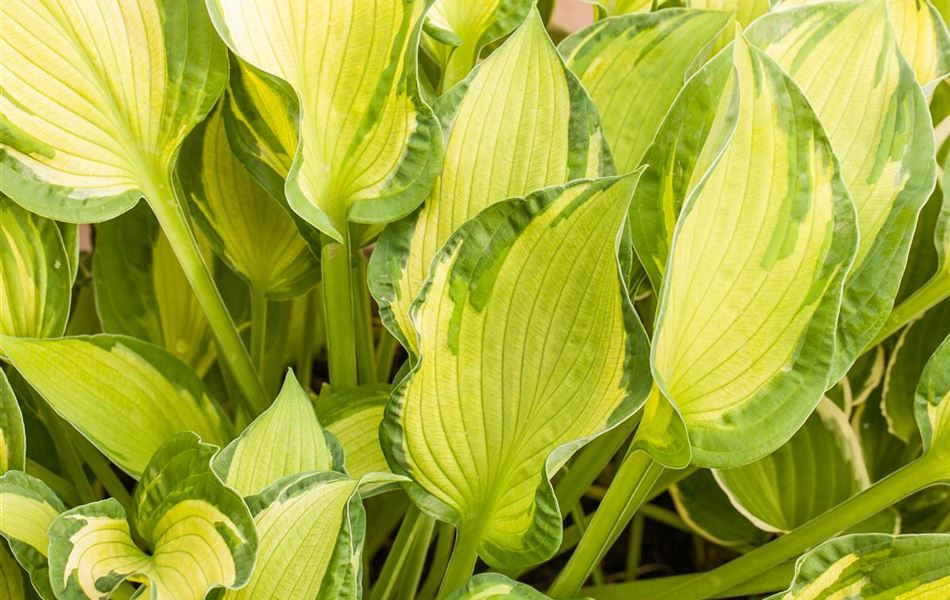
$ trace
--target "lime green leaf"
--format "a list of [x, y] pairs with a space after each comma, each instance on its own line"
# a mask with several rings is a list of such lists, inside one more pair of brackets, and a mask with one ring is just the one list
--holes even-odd
[[[295, 212], [327, 235], [342, 241], [348, 220], [363, 223], [386, 223], [406, 215], [420, 203], [430, 187], [438, 164], [439, 140], [438, 121], [420, 97], [415, 69], [416, 53], [425, 7], [424, 1], [379, 3], [369, 0], [330, 4], [316, 0], [292, 3], [285, 0], [208, 0], [208, 6], [219, 33], [239, 57], [265, 72], [284, 80], [296, 93], [300, 106], [298, 151], [286, 185], [289, 202]], [[300, 33], [289, 24], [306, 22], [309, 26]]]
[[5, 541], [0, 540], [0, 596], [8, 600], [24, 600], [36, 598], [26, 572], [20, 568], [10, 551]]
[[382, 444], [393, 471], [413, 478], [408, 491], [424, 511], [453, 524], [488, 563], [512, 568], [542, 561], [557, 551], [561, 536], [561, 517], [548, 479], [585, 442], [622, 421], [642, 404], [648, 391], [644, 334], [626, 295], [616, 254], [628, 201], [638, 178], [631, 176], [577, 182], [492, 205], [458, 229], [435, 258], [425, 289], [413, 309], [413, 321], [420, 334], [420, 358], [414, 369], [393, 392], [381, 429]]
[[[214, 358], [215, 351], [207, 319], [170, 245], [155, 219], [146, 206], [137, 206], [114, 220], [97, 226], [95, 250], [93, 257], [93, 280], [97, 310], [104, 332], [127, 335], [162, 346], [201, 373], [205, 372]], [[202, 241], [205, 258], [210, 259], [213, 255], [209, 245]]]
[[884, 380], [882, 409], [887, 421], [890, 432], [905, 442], [916, 443], [919, 432], [915, 418], [915, 394], [925, 364], [950, 332], [950, 300], [946, 300], [929, 310], [919, 319], [913, 322], [902, 331], [892, 352]]
[[922, 438], [924, 451], [939, 464], [944, 478], [950, 481], [950, 336], [948, 336], [937, 349], [926, 365], [921, 375], [916, 394], [915, 411]]
[[0, 477], [0, 533], [9, 542], [11, 550], [19, 563], [29, 574], [34, 587], [45, 600], [52, 600], [54, 596], [50, 587], [49, 570], [47, 562], [48, 550], [47, 528], [66, 508], [53, 491], [42, 481], [18, 471], [9, 471]]
[[[191, 128], [205, 116], [226, 84], [227, 52], [214, 34], [204, 6], [191, 0], [145, 0], [133, 3], [98, 0], [80, 4], [38, 3], [27, 0], [11, 0], [2, 7], [2, 68], [4, 111], [2, 118], [2, 189], [20, 204], [41, 215], [71, 222], [95, 222], [109, 219], [133, 207], [142, 195], [151, 195], [155, 186], [166, 183], [180, 143]], [[153, 202], [167, 202], [169, 198], [148, 198]]]
[[645, 403], [641, 422], [631, 443], [632, 447], [647, 453], [657, 462], [668, 468], [675, 469], [685, 468], [691, 461], [691, 451], [687, 427], [675, 404], [665, 397], [654, 385]]
[[[712, 137], [724, 141], [714, 145], [715, 158], [700, 157], [699, 163], [710, 162], [687, 197], [673, 237], [667, 275], [664, 279], [652, 351], [653, 372], [661, 392], [676, 405], [688, 428], [694, 464], [724, 468], [744, 464], [769, 454], [789, 439], [817, 405], [828, 379], [841, 286], [855, 246], [854, 212], [838, 173], [836, 161], [822, 129], [801, 92], [771, 60], [739, 37], [733, 46], [733, 63], [720, 98], [712, 106], [717, 106]], [[715, 60], [707, 69], [721, 69]]]
[[610, 17], [627, 14], [641, 13], [645, 13], [651, 10], [654, 0], [584, 0], [595, 5], [602, 11], [605, 16]]
[[768, 534], [759, 529], [734, 508], [728, 497], [721, 489], [709, 470], [702, 469], [670, 488], [670, 493], [679, 514], [692, 528], [705, 538], [719, 545], [730, 547], [748, 548], [760, 545], [767, 540]]
[[208, 463], [217, 449], [201, 442], [193, 432], [174, 435], [152, 457], [134, 494], [134, 529], [146, 545], [148, 551], [136, 545], [126, 513], [116, 500], [110, 499], [74, 508], [60, 515], [49, 528], [50, 550], [50, 579], [57, 597], [64, 600], [105, 597], [126, 579], [146, 584], [151, 599], [202, 600], [210, 589], [219, 587], [234, 588], [242, 586], [249, 579], [255, 560], [257, 537], [250, 513], [241, 498], [216, 477]]
[[950, 276], [950, 154], [948, 154], [943, 163], [943, 202], [940, 215], [935, 228], [935, 244], [937, 249], [938, 263], [938, 270], [946, 274], [945, 276]]
[[225, 483], [245, 497], [260, 493], [267, 486], [286, 476], [302, 472], [331, 470], [341, 468], [334, 459], [333, 444], [327, 437], [318, 420], [309, 397], [297, 381], [292, 371], [288, 371], [280, 392], [272, 405], [246, 428], [239, 438], [232, 442], [215, 458], [214, 467]]
[[343, 449], [346, 471], [352, 477], [357, 479], [374, 472], [389, 473], [389, 468], [379, 442], [379, 427], [382, 420], [385, 407], [391, 393], [390, 385], [378, 384], [353, 388], [332, 394], [326, 398], [320, 397], [317, 406], [317, 414], [326, 428], [339, 442]]
[[430, 35], [424, 36], [423, 48], [442, 68], [442, 89], [447, 90], [463, 79], [475, 65], [481, 51], [485, 46], [511, 32], [522, 22], [534, 4], [533, 0], [485, 0], [478, 2], [467, 0], [436, 0], [428, 13], [426, 31]]
[[122, 336], [97, 335], [47, 340], [4, 338], [4, 349], [15, 367], [29, 384], [39, 392], [55, 411], [68, 421], [119, 467], [134, 477], [140, 476], [148, 461], [167, 438], [180, 431], [194, 431], [210, 442], [221, 445], [229, 439], [231, 426], [193, 371], [163, 349], [139, 340]]
[[362, 567], [361, 555], [365, 524], [364, 510], [357, 493], [360, 483], [333, 472], [294, 475], [284, 478], [249, 500], [259, 536], [259, 554], [261, 558], [248, 584], [241, 590], [227, 593], [225, 599], [278, 600], [289, 598], [327, 598], [356, 600], [361, 597]]
[[864, 534], [840, 537], [827, 541], [798, 559], [795, 570], [795, 576], [788, 591], [771, 596], [771, 600], [801, 600], [817, 598], [859, 600], [877, 598], [912, 599], [936, 598], [950, 586], [950, 535], [942, 534], [895, 536], [876, 534]]
[[216, 250], [235, 271], [246, 279], [250, 287], [274, 299], [285, 299], [299, 295], [316, 283], [320, 273], [315, 258], [286, 210], [260, 186], [232, 153], [225, 130], [222, 111], [219, 107], [194, 133], [184, 145], [179, 170], [183, 184], [194, 206], [193, 215]]
[[71, 252], [67, 250], [61, 231], [57, 223], [27, 211], [0, 193], [0, 264], [2, 268], [0, 279], [0, 335], [28, 337], [59, 337], [65, 330], [69, 314], [73, 277]]
[[688, 76], [705, 58], [706, 52], [728, 21], [730, 15], [724, 12], [672, 9], [646, 15], [635, 15], [601, 21], [567, 38], [559, 48], [567, 63], [589, 92], [602, 117], [604, 132], [619, 172], [627, 172], [637, 168], [662, 121]]
[[860, 445], [843, 412], [826, 398], [791, 439], [770, 455], [745, 466], [713, 471], [715, 477], [734, 505], [745, 516], [763, 530], [786, 532], [796, 528], [861, 491], [870, 484]]
[[513, 600], [549, 600], [548, 596], [537, 591], [528, 585], [512, 580], [503, 575], [495, 573], [483, 573], [473, 577], [461, 588], [448, 596], [445, 600], [500, 600], [504, 599]]
[[595, 108], [574, 75], [567, 69], [550, 40], [536, 11], [532, 12], [521, 27], [462, 83], [441, 99], [436, 109], [446, 130], [446, 149], [442, 171], [429, 198], [415, 216], [388, 227], [370, 261], [370, 281], [385, 325], [413, 353], [417, 352], [415, 334], [409, 321], [409, 308], [421, 289], [434, 255], [453, 232], [484, 208], [505, 199], [586, 176], [605, 174], [610, 168]]
[[[749, 38], [782, 66], [802, 89], [824, 125], [841, 166], [841, 173], [856, 208], [859, 237], [857, 253], [846, 282], [838, 328], [835, 367], [829, 381], [836, 381], [874, 337], [889, 315], [899, 286], [919, 212], [933, 189], [935, 180], [934, 135], [924, 96], [902, 54], [889, 23], [884, 0], [865, 2], [834, 2], [793, 9], [764, 16], [749, 29]], [[841, 68], [843, 59], [850, 66], [846, 71]], [[853, 109], [861, 105], [860, 114]]]
[[717, 52], [727, 45], [733, 38], [738, 24], [738, 29], [744, 29], [757, 18], [770, 10], [769, 0], [686, 0], [686, 6], [698, 9], [728, 11], [730, 16], [728, 25], [716, 41], [712, 48], [713, 52]]
[[24, 470], [26, 458], [26, 437], [23, 418], [17, 399], [4, 372], [0, 369], [0, 475], [11, 469]]

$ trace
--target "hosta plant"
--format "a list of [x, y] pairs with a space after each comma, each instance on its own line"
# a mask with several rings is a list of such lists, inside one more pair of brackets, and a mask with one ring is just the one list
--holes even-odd
[[949, 4], [925, 0], [558, 1], [594, 20], [565, 32], [551, 0], [7, 0], [0, 5], [0, 592], [5, 599], [513, 599], [898, 598], [950, 598], [950, 64]]

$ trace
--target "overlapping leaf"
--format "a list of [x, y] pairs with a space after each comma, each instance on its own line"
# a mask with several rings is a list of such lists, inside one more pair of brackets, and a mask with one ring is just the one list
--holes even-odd
[[388, 472], [389, 468], [379, 442], [379, 430], [385, 407], [391, 393], [390, 385], [378, 384], [353, 388], [332, 394], [326, 398], [321, 397], [317, 406], [317, 414], [326, 428], [338, 441], [343, 450], [346, 471], [352, 477], [357, 479], [372, 473]]
[[943, 480], [950, 480], [950, 335], [938, 348], [927, 363], [921, 376], [916, 395], [915, 410], [926, 456], [935, 463]]
[[29, 0], [5, 1], [0, 12], [3, 91], [2, 191], [27, 208], [44, 216], [72, 222], [104, 221], [129, 209], [144, 195], [151, 202], [170, 202], [169, 174], [179, 145], [190, 129], [206, 115], [226, 83], [227, 62], [226, 50], [214, 34], [204, 6], [191, 0], [94, 0], [82, 3], [36, 2]]
[[720, 488], [710, 471], [705, 469], [696, 472], [669, 489], [679, 514], [690, 526], [704, 537], [719, 545], [746, 548], [764, 543], [768, 536], [734, 508], [728, 497]]
[[933, 132], [923, 93], [903, 56], [888, 19], [888, 10], [884, 0], [865, 2], [835, 2], [797, 8], [763, 16], [748, 30], [749, 39], [782, 66], [802, 89], [824, 125], [841, 166], [841, 173], [857, 210], [858, 250], [846, 283], [838, 329], [835, 366], [830, 381], [836, 381], [870, 342], [890, 313], [899, 285], [919, 212], [933, 189], [935, 178]]
[[23, 418], [17, 399], [4, 372], [0, 371], [0, 475], [11, 469], [20, 470], [25, 470], [26, 452], [26, 437]]
[[370, 279], [385, 325], [412, 352], [417, 351], [416, 337], [409, 320], [409, 308], [421, 288], [431, 263], [439, 248], [457, 228], [484, 208], [499, 201], [581, 177], [599, 175], [609, 170], [595, 109], [580, 84], [562, 62], [535, 10], [520, 28], [464, 81], [438, 102], [437, 110], [446, 131], [446, 148], [442, 171], [429, 198], [415, 216], [386, 228], [370, 264]]
[[287, 183], [287, 196], [293, 211], [326, 234], [341, 241], [346, 237], [346, 222], [385, 223], [399, 218], [415, 209], [427, 192], [437, 169], [440, 144], [437, 119], [420, 97], [414, 64], [425, 6], [425, 1], [379, 3], [369, 0], [335, 2], [271, 0], [208, 0], [208, 7], [219, 33], [238, 56], [261, 70], [286, 82], [296, 92], [300, 111], [298, 125], [300, 139]]
[[140, 476], [148, 462], [164, 441], [177, 432], [194, 431], [208, 441], [222, 446], [230, 437], [230, 424], [193, 371], [163, 349], [139, 340], [122, 336], [98, 335], [48, 340], [4, 338], [4, 350], [17, 370], [43, 397], [50, 406], [87, 438], [118, 466], [134, 477]]
[[[116, 500], [110, 499], [74, 508], [61, 514], [49, 527], [50, 580], [57, 597], [63, 600], [105, 597], [125, 580], [145, 583], [150, 599], [202, 600], [211, 588], [240, 588], [248, 579], [254, 566], [257, 536], [250, 514], [242, 499], [215, 476], [209, 462], [217, 449], [202, 442], [191, 432], [172, 436], [152, 457], [135, 491], [133, 502], [134, 514], [129, 516]], [[131, 537], [132, 525], [147, 547], [141, 549]]]
[[547, 596], [539, 592], [528, 585], [510, 579], [503, 575], [495, 573], [482, 573], [471, 578], [466, 585], [449, 595], [445, 600], [488, 600], [497, 599], [520, 600], [549, 600]]
[[579, 182], [492, 205], [458, 230], [435, 258], [425, 289], [414, 307], [413, 321], [420, 334], [420, 362], [393, 393], [380, 433], [392, 470], [412, 477], [411, 494], [424, 511], [455, 524], [463, 537], [490, 564], [510, 567], [534, 563], [549, 557], [559, 546], [562, 522], [548, 479], [584, 441], [623, 420], [642, 403], [648, 389], [644, 334], [628, 301], [616, 258], [619, 235], [636, 176]]
[[[56, 222], [28, 212], [0, 193], [0, 274], [0, 335], [28, 337], [56, 337], [62, 335], [65, 330], [70, 308], [70, 294], [75, 275], [71, 267], [78, 262], [78, 246], [67, 247], [60, 228]], [[75, 225], [66, 226], [75, 236]]]
[[769, 600], [801, 600], [817, 598], [847, 598], [853, 600], [877, 598], [939, 598], [941, 593], [950, 587], [950, 535], [916, 535], [898, 536], [863, 534], [836, 538], [822, 544], [801, 557], [796, 563], [795, 576], [788, 591], [773, 595]]
[[5, 541], [0, 540], [0, 596], [12, 600], [25, 600], [35, 598], [32, 586], [25, 571], [18, 566]]
[[327, 437], [315, 413], [309, 397], [297, 381], [292, 372], [288, 372], [280, 392], [272, 405], [246, 428], [240, 437], [227, 446], [215, 459], [214, 467], [225, 483], [245, 497], [261, 493], [264, 488], [284, 477], [303, 472], [340, 469], [341, 458], [333, 440]]
[[[697, 159], [694, 174], [676, 227], [663, 284], [652, 350], [652, 369], [660, 391], [676, 405], [688, 429], [694, 464], [722, 467], [737, 466], [765, 456], [787, 441], [817, 405], [829, 376], [842, 283], [855, 249], [854, 215], [828, 140], [804, 96], [773, 61], [738, 37], [730, 55], [724, 52], [694, 77], [667, 118], [711, 107], [714, 117], [703, 116], [710, 134]], [[702, 85], [712, 79], [719, 82], [710, 88]]]

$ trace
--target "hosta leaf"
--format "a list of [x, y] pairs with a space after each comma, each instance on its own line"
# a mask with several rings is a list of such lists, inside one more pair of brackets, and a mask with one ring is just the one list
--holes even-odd
[[33, 586], [45, 600], [52, 600], [54, 596], [50, 587], [49, 570], [47, 562], [48, 548], [47, 528], [66, 507], [53, 491], [42, 481], [18, 471], [9, 471], [0, 477], [0, 533], [9, 543], [12, 551], [17, 560], [30, 576]]
[[548, 479], [586, 441], [623, 420], [642, 403], [648, 389], [643, 332], [627, 298], [616, 255], [619, 236], [636, 175], [568, 184], [490, 206], [458, 230], [435, 258], [426, 287], [414, 308], [413, 322], [420, 333], [420, 360], [394, 392], [381, 427], [382, 444], [393, 471], [411, 477], [410, 493], [423, 510], [453, 524], [489, 564], [511, 567], [542, 561], [555, 553], [561, 538], [561, 517]]
[[915, 411], [922, 438], [924, 451], [941, 467], [943, 478], [950, 481], [950, 336], [948, 336], [938, 348], [927, 363], [920, 378], [916, 395]]
[[763, 530], [786, 532], [796, 528], [861, 491], [870, 484], [859, 441], [841, 410], [825, 398], [792, 438], [773, 453], [755, 462], [741, 467], [714, 471], [715, 478], [738, 510]]
[[346, 471], [352, 477], [357, 479], [373, 472], [389, 472], [389, 468], [379, 442], [379, 427], [383, 417], [385, 406], [389, 399], [391, 392], [391, 386], [381, 384], [354, 388], [335, 393], [326, 398], [320, 397], [317, 406], [317, 414], [326, 428], [338, 441], [343, 450]]
[[274, 299], [290, 298], [302, 294], [319, 279], [319, 267], [304, 238], [300, 235], [287, 211], [258, 184], [231, 151], [225, 130], [222, 111], [219, 107], [184, 145], [179, 171], [194, 207], [193, 214], [215, 249], [234, 270], [246, 279], [251, 288]]
[[684, 421], [675, 404], [663, 395], [654, 385], [644, 406], [642, 420], [631, 443], [632, 448], [648, 453], [655, 461], [670, 469], [684, 469], [691, 461], [691, 451], [688, 432]]
[[16, 397], [5, 374], [0, 369], [0, 475], [11, 469], [24, 471], [26, 458], [26, 437], [23, 417]]
[[77, 260], [66, 247], [61, 231], [57, 223], [29, 212], [16, 204], [4, 195], [0, 194], [0, 264], [2, 268], [0, 279], [0, 335], [28, 337], [59, 337], [65, 330], [70, 308], [70, 296], [73, 279], [71, 264]]
[[334, 459], [333, 442], [327, 437], [315, 413], [310, 398], [289, 370], [280, 392], [271, 407], [254, 420], [235, 441], [230, 444], [215, 458], [214, 467], [224, 482], [245, 497], [260, 493], [264, 488], [286, 476], [309, 471], [323, 471], [341, 468]]
[[456, 229], [484, 208], [499, 201], [581, 177], [599, 175], [609, 169], [595, 108], [574, 76], [562, 62], [535, 10], [520, 28], [463, 82], [441, 99], [436, 109], [446, 130], [446, 148], [442, 171], [429, 198], [415, 216], [386, 228], [370, 264], [370, 280], [383, 320], [391, 332], [413, 353], [417, 350], [415, 334], [409, 321], [409, 307], [421, 289], [431, 262], [441, 246]]
[[161, 187], [167, 194], [168, 178], [178, 147], [191, 127], [205, 116], [225, 85], [227, 69], [225, 48], [215, 36], [203, 5], [190, 0], [92, 0], [83, 3], [15, 0], [2, 3], [2, 68], [4, 111], [2, 119], [2, 190], [23, 206], [45, 216], [71, 222], [105, 221], [133, 207], [143, 194], [153, 202], [168, 202], [169, 197], [153, 197]]
[[610, 17], [626, 14], [643, 13], [650, 11], [654, 0], [584, 0], [598, 7], [602, 11], [605, 16]]
[[937, 250], [938, 262], [938, 271], [944, 273], [946, 277], [950, 277], [950, 153], [944, 160], [943, 167], [944, 174], [942, 184], [943, 192], [943, 202], [940, 215], [937, 221], [935, 229], [935, 243]]
[[[428, 14], [426, 30], [433, 35], [424, 36], [424, 48], [442, 67], [442, 89], [447, 90], [464, 78], [474, 66], [482, 49], [489, 43], [506, 35], [520, 24], [534, 4], [533, 0], [485, 0], [477, 3], [466, 0], [435, 0]], [[452, 41], [447, 44], [441, 40]]]
[[[738, 37], [732, 48], [733, 63], [718, 99], [712, 137], [724, 140], [710, 149], [716, 158], [700, 156], [699, 163], [710, 163], [686, 198], [675, 232], [660, 301], [652, 351], [653, 374], [662, 393], [676, 405], [687, 425], [695, 465], [723, 467], [737, 466], [765, 456], [789, 439], [816, 406], [828, 380], [842, 280], [855, 250], [854, 215], [829, 144], [803, 95], [770, 59]], [[704, 69], [720, 70], [720, 61], [713, 61]], [[711, 100], [704, 90], [701, 104]]]
[[295, 475], [282, 479], [249, 501], [260, 540], [259, 549], [260, 559], [248, 584], [241, 590], [227, 593], [225, 599], [278, 600], [286, 598], [355, 599], [361, 597], [361, 556], [365, 524], [364, 511], [357, 492], [360, 484], [337, 473], [327, 472]]
[[884, 380], [882, 411], [887, 420], [890, 432], [905, 442], [916, 443], [919, 432], [915, 418], [915, 397], [917, 386], [926, 363], [950, 332], [950, 300], [946, 300], [929, 310], [919, 319], [913, 322], [901, 332], [893, 349]]
[[864, 534], [840, 537], [827, 541], [798, 559], [795, 570], [795, 576], [788, 591], [771, 596], [770, 600], [840, 599], [859, 600], [875, 598], [925, 599], [936, 598], [950, 586], [950, 535], [943, 534], [895, 536], [875, 534]]
[[[426, 5], [424, 1], [378, 3], [371, 0], [341, 2], [269, 0], [208, 0], [208, 6], [219, 33], [239, 57], [256, 67], [287, 82], [296, 93], [300, 109], [297, 153], [287, 183], [288, 201], [295, 212], [327, 235], [343, 241], [348, 220], [363, 223], [383, 223], [398, 219], [415, 209], [428, 191], [438, 163], [439, 143], [438, 122], [419, 94], [415, 68], [417, 44]], [[291, 27], [306, 22], [306, 28]]]
[[741, 28], [745, 28], [757, 18], [769, 10], [769, 0], [687, 0], [686, 4], [693, 8], [709, 10], [730, 11], [734, 11], [733, 19]]
[[915, 82], [913, 72], [903, 58], [888, 21], [884, 0], [865, 2], [835, 2], [783, 11], [762, 17], [749, 30], [749, 38], [782, 66], [802, 89], [824, 125], [841, 165], [841, 173], [857, 210], [857, 225], [860, 233], [857, 253], [846, 282], [838, 328], [835, 367], [829, 381], [836, 381], [869, 343], [888, 317], [898, 290], [919, 211], [933, 190], [935, 178], [933, 132], [922, 90]]
[[[162, 346], [201, 373], [206, 371], [215, 354], [207, 319], [168, 241], [147, 206], [138, 206], [117, 218], [97, 226], [95, 249], [93, 256], [93, 280], [97, 310], [104, 332], [131, 336]], [[209, 245], [203, 240], [200, 244], [207, 260], [213, 256]]]
[[16, 369], [43, 397], [55, 411], [68, 421], [119, 467], [134, 477], [139, 477], [149, 460], [167, 438], [180, 431], [194, 431], [210, 442], [221, 445], [230, 439], [230, 423], [207, 393], [202, 382], [193, 371], [163, 349], [139, 340], [123, 336], [98, 335], [48, 340], [4, 338], [4, 349]]
[[871, 481], [877, 481], [905, 464], [908, 451], [906, 446], [903, 442], [888, 431], [888, 425], [882, 412], [881, 389], [879, 387], [873, 390], [864, 404], [856, 406], [851, 420], [853, 429], [858, 436]]
[[634, 15], [601, 21], [568, 38], [558, 46], [567, 63], [588, 90], [602, 117], [604, 132], [619, 172], [628, 172], [640, 166], [644, 154], [686, 78], [698, 64], [704, 62], [705, 53], [728, 21], [729, 14], [724, 12], [673, 9], [645, 15]]
[[494, 599], [523, 600], [549, 600], [548, 596], [539, 592], [526, 584], [514, 581], [503, 575], [495, 573], [483, 573], [473, 577], [461, 588], [448, 596], [445, 600], [490, 600]]
[[709, 470], [701, 469], [670, 488], [670, 493], [679, 514], [691, 527], [707, 539], [722, 546], [746, 548], [759, 545], [767, 540], [768, 534], [759, 529], [736, 509], [722, 490]]
[[20, 568], [4, 541], [0, 540], [0, 597], [10, 600], [25, 600], [35, 598], [32, 586], [25, 571]]
[[254, 564], [257, 538], [252, 518], [240, 497], [219, 481], [208, 464], [216, 449], [200, 442], [195, 434], [189, 432], [175, 435], [155, 453], [135, 491], [132, 518], [134, 529], [148, 548], [147, 552], [136, 544], [131, 535], [129, 516], [116, 500], [110, 499], [74, 508], [60, 515], [49, 528], [50, 550], [50, 578], [57, 597], [63, 600], [105, 597], [123, 581], [128, 579], [146, 584], [150, 599], [202, 600], [210, 589], [218, 587], [233, 588], [242, 586], [248, 579]]

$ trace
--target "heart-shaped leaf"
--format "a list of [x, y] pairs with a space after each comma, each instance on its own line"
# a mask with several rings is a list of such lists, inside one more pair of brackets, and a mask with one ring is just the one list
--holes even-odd
[[[49, 527], [50, 551], [50, 579], [57, 598], [64, 600], [106, 597], [122, 582], [128, 580], [144, 583], [151, 599], [202, 600], [211, 588], [238, 588], [247, 581], [254, 566], [257, 536], [251, 516], [240, 496], [221, 482], [211, 469], [210, 462], [216, 447], [202, 443], [193, 432], [174, 435], [155, 453], [136, 488], [133, 500], [133, 515], [128, 515], [116, 500], [110, 499], [81, 506], [64, 512]], [[147, 546], [147, 551], [136, 544], [131, 535], [132, 527]]]
[[788, 590], [770, 597], [770, 600], [802, 600], [814, 598], [848, 598], [852, 600], [879, 598], [939, 598], [941, 593], [950, 587], [950, 535], [943, 534], [895, 536], [875, 534], [863, 534], [835, 538], [820, 545], [803, 556], [796, 563], [794, 578]]
[[[127, 335], [162, 346], [200, 373], [206, 372], [216, 354], [206, 316], [157, 221], [146, 206], [137, 206], [119, 217], [96, 227], [95, 251], [93, 255], [93, 281], [97, 311], [103, 330], [108, 333]], [[209, 244], [201, 239], [199, 244], [207, 261], [214, 257]]]
[[413, 322], [420, 334], [419, 362], [393, 393], [381, 429], [383, 448], [394, 472], [411, 476], [410, 495], [425, 512], [456, 525], [465, 544], [492, 565], [523, 566], [542, 561], [557, 551], [561, 536], [561, 516], [548, 479], [582, 444], [622, 421], [642, 404], [650, 385], [645, 363], [645, 336], [627, 297], [616, 254], [629, 198], [638, 178], [630, 176], [578, 182], [492, 205], [460, 228], [435, 257], [425, 288], [413, 308]]
[[790, 440], [770, 455], [742, 467], [712, 471], [716, 479], [737, 509], [760, 528], [766, 531], [788, 532], [855, 495], [870, 484], [859, 442], [843, 412], [825, 398]]
[[385, 473], [390, 471], [379, 441], [379, 430], [385, 407], [391, 393], [390, 385], [378, 384], [353, 388], [332, 394], [325, 398], [321, 397], [317, 404], [317, 414], [326, 428], [339, 442], [344, 454], [346, 471], [351, 477], [358, 479], [372, 473]]
[[574, 75], [566, 67], [551, 42], [536, 11], [532, 11], [522, 26], [463, 82], [442, 98], [436, 108], [445, 129], [446, 147], [442, 171], [429, 198], [413, 217], [387, 227], [370, 262], [370, 280], [385, 326], [413, 353], [417, 351], [416, 337], [409, 320], [409, 307], [420, 291], [434, 256], [447, 238], [467, 220], [495, 202], [582, 177], [606, 174], [610, 168], [596, 110]]
[[767, 455], [788, 440], [817, 405], [829, 379], [841, 286], [855, 247], [854, 212], [839, 175], [833, 151], [805, 97], [773, 61], [738, 36], [731, 49], [707, 65], [684, 90], [667, 120], [686, 113], [712, 109], [714, 117], [703, 116], [709, 135], [698, 151], [691, 183], [675, 230], [660, 299], [652, 350], [653, 373], [662, 394], [674, 403], [687, 426], [694, 465], [725, 467], [738, 466]]
[[526, 584], [514, 581], [503, 575], [495, 573], [482, 573], [471, 578], [464, 586], [447, 597], [446, 600], [487, 600], [496, 599], [519, 600], [550, 600], [548, 596], [539, 592]]
[[26, 459], [26, 437], [23, 417], [14, 392], [4, 372], [0, 369], [0, 475], [9, 470], [24, 470]]
[[532, 0], [485, 0], [477, 3], [466, 0], [435, 0], [427, 16], [426, 31], [429, 35], [423, 37], [423, 47], [427, 54], [437, 62], [442, 71], [441, 90], [446, 91], [464, 78], [474, 67], [481, 51], [485, 46], [509, 33], [521, 23], [534, 3]]
[[0, 278], [0, 335], [28, 337], [58, 337], [65, 331], [70, 308], [71, 292], [74, 276], [70, 265], [78, 262], [78, 247], [67, 249], [60, 227], [53, 221], [28, 212], [4, 195], [0, 194], [0, 264], [2, 271]]
[[49, 569], [47, 559], [49, 542], [47, 536], [47, 529], [60, 513], [66, 510], [65, 505], [45, 483], [20, 471], [8, 471], [0, 477], [0, 533], [7, 540], [16, 559], [29, 575], [34, 587], [44, 600], [53, 600], [54, 596], [50, 586]]
[[601, 21], [567, 38], [558, 47], [569, 66], [589, 92], [601, 115], [604, 132], [619, 172], [628, 172], [638, 167], [660, 124], [689, 75], [704, 61], [708, 49], [727, 23], [729, 16], [727, 12], [671, 9], [645, 15], [632, 15]]
[[288, 212], [257, 183], [232, 152], [225, 129], [222, 109], [218, 108], [192, 135], [183, 147], [179, 172], [193, 205], [192, 213], [218, 254], [247, 281], [252, 290], [273, 299], [287, 299], [301, 294], [317, 282], [319, 275], [319, 267], [305, 240], [298, 232]]
[[145, 0], [133, 3], [116, 0], [93, 0], [79, 4], [45, 3], [16, 0], [4, 3], [2, 11], [3, 95], [2, 190], [22, 205], [38, 214], [70, 222], [99, 222], [123, 213], [145, 196], [150, 202], [169, 202], [169, 178], [178, 148], [188, 131], [207, 114], [226, 83], [227, 54], [215, 34], [202, 4], [189, 0]]
[[[888, 19], [888, 9], [884, 0], [865, 2], [835, 2], [796, 8], [763, 16], [748, 31], [749, 38], [779, 64], [801, 88], [823, 124], [841, 166], [841, 174], [857, 210], [858, 251], [847, 277], [838, 328], [835, 365], [828, 382], [837, 381], [873, 338], [889, 316], [899, 285], [919, 212], [935, 184], [934, 135], [924, 96], [903, 56]], [[861, 105], [860, 115], [853, 107]]]
[[257, 418], [215, 458], [214, 467], [225, 483], [245, 497], [261, 493], [264, 488], [286, 476], [308, 471], [324, 471], [341, 468], [342, 457], [335, 441], [326, 435], [318, 420], [309, 397], [294, 376], [292, 371], [288, 371], [280, 392], [272, 405]]
[[163, 349], [136, 339], [122, 336], [98, 335], [48, 340], [4, 338], [4, 349], [14, 366], [47, 403], [118, 466], [134, 477], [139, 477], [152, 456], [167, 439], [177, 432], [194, 431], [211, 442], [222, 445], [230, 438], [231, 425], [207, 392], [202, 382], [191, 369]]
[[[216, 28], [234, 52], [250, 64], [286, 82], [296, 93], [300, 109], [298, 127], [300, 138], [286, 187], [289, 202], [294, 211], [322, 232], [342, 242], [346, 234], [346, 222], [386, 223], [411, 213], [429, 190], [438, 164], [440, 139], [437, 119], [420, 97], [416, 73], [416, 52], [426, 4], [423, 0], [384, 3], [362, 0], [331, 5], [317, 0], [206, 0]], [[289, 24], [307, 22], [302, 35]]]

